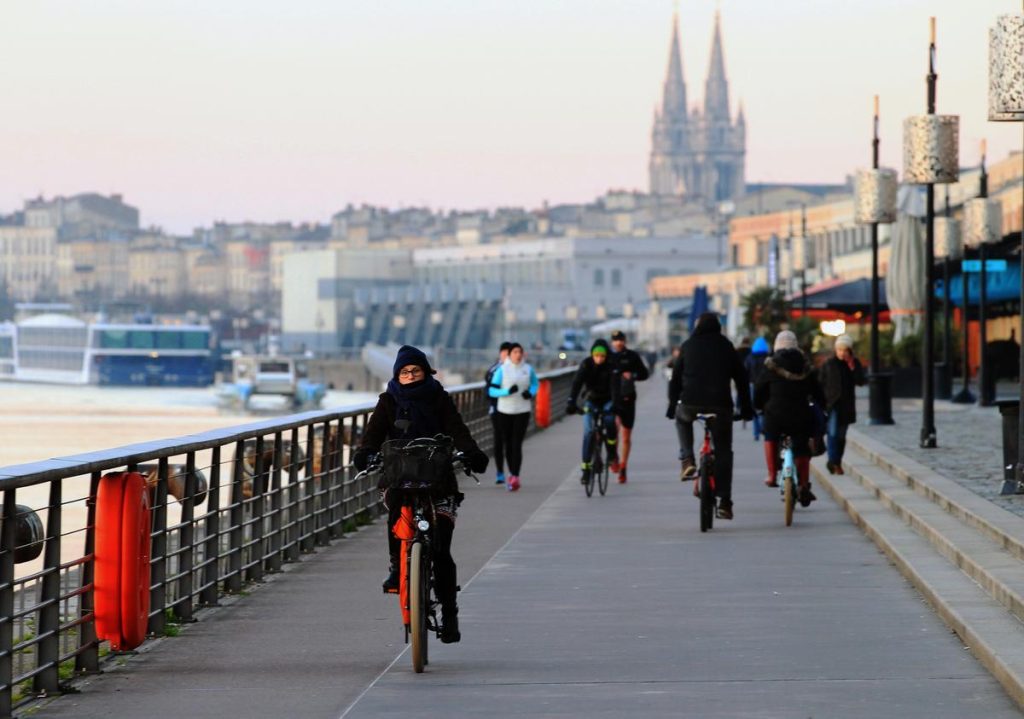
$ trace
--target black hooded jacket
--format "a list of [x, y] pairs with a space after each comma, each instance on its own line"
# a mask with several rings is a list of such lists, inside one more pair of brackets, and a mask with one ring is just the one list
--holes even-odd
[[[596, 363], [591, 354], [581, 362], [575, 375], [570, 393], [570, 402], [576, 402], [581, 390], [586, 390], [582, 401], [588, 401], [600, 407], [613, 399], [613, 367], [609, 359], [600, 364]], [[595, 347], [601, 347], [608, 353], [608, 344], [602, 339], [598, 339], [592, 344], [591, 353]]]
[[673, 413], [677, 402], [690, 406], [714, 408], [733, 408], [731, 383], [735, 382], [738, 392], [741, 413], [745, 416], [751, 414], [747, 374], [739, 355], [730, 341], [721, 334], [721, 326], [717, 319], [700, 321], [689, 339], [682, 343], [679, 356], [674, 363], [668, 390], [669, 414]]
[[814, 370], [803, 353], [798, 349], [784, 349], [775, 353], [767, 359], [754, 387], [754, 406], [764, 412], [764, 427], [766, 432], [773, 435], [786, 434], [792, 437], [810, 437], [814, 431], [814, 419], [808, 403], [812, 400], [823, 405], [823, 398]]

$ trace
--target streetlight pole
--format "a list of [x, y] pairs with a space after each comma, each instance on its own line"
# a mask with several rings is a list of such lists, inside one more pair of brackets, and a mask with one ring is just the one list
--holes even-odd
[[950, 294], [950, 254], [952, 238], [950, 236], [950, 212], [949, 189], [947, 184], [945, 195], [945, 203], [946, 233], [943, 257], [943, 352], [942, 360], [943, 370], [941, 377], [942, 382], [938, 389], [937, 396], [942, 399], [951, 399], [953, 382], [951, 337], [952, 305]]
[[[923, 342], [922, 383], [923, 394], [922, 423], [920, 435], [920, 447], [925, 448], [935, 448], [937, 444], [936, 430], [934, 418], [934, 291], [934, 182], [927, 182], [926, 187], [926, 232], [925, 255], [925, 322]], [[936, 50], [935, 33], [935, 17], [931, 18], [929, 54], [929, 72], [927, 76], [927, 115], [934, 115], [936, 111], [936, 87], [937, 75], [935, 71]]]
[[806, 203], [801, 203], [801, 248], [802, 258], [800, 271], [801, 285], [801, 316], [805, 318], [807, 314], [806, 272], [807, 212]]
[[[983, 240], [979, 245], [980, 273], [979, 316], [979, 349], [978, 402], [979, 406], [991, 406], [994, 401], [990, 387], [989, 369], [986, 350], [987, 342], [987, 287], [986, 246], [987, 242]], [[979, 187], [979, 198], [988, 198], [988, 180], [986, 168], [986, 143], [982, 139]]]

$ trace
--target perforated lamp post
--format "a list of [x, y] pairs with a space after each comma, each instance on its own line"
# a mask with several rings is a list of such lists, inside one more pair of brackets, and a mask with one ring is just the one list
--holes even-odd
[[879, 343], [879, 320], [878, 224], [896, 221], [897, 187], [897, 176], [895, 170], [879, 168], [879, 107], [878, 96], [874, 97], [872, 156], [872, 168], [868, 170], [858, 170], [855, 177], [854, 215], [857, 224], [871, 224], [872, 266], [871, 291], [871, 338], [869, 384], [869, 423], [875, 425], [893, 424], [890, 388], [891, 374], [880, 372]]
[[[998, 16], [996, 24], [989, 30], [989, 103], [988, 120], [1001, 122], [1024, 122], [1024, 47], [1024, 14]], [[1024, 231], [1020, 249], [1021, 275], [1020, 302], [1020, 341], [1018, 407], [1018, 451], [1015, 475], [1018, 492], [1024, 487], [1024, 442], [1020, 441], [1020, 432], [1024, 425]]]
[[936, 52], [935, 31], [935, 18], [930, 19], [929, 70], [927, 77], [927, 115], [907, 117], [904, 121], [904, 180], [911, 184], [922, 184], [926, 186], [926, 241], [924, 257], [925, 269], [925, 313], [922, 354], [922, 424], [919, 445], [923, 448], [936, 448], [937, 440], [934, 419], [934, 242], [935, 236], [934, 185], [956, 182], [959, 174], [958, 142], [959, 138], [959, 116], [935, 115], [937, 75], [935, 71]]

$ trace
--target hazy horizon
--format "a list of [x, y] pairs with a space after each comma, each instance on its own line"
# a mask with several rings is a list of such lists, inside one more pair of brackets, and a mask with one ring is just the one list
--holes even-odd
[[[89, 191], [120, 194], [141, 212], [142, 222], [182, 234], [217, 220], [323, 222], [348, 203], [469, 209], [588, 201], [610, 189], [646, 190], [652, 111], [660, 99], [667, 61], [673, 6], [669, 0], [525, 2], [438, 0], [430, 3], [310, 0], [298, 7], [255, 1], [148, 3], [128, 0], [41, 0], [0, 8], [0, 67], [5, 109], [0, 115], [0, 213], [18, 210], [26, 198]], [[1020, 123], [987, 123], [987, 30], [998, 14], [1020, 12], [1019, 2], [778, 0], [771, 5], [753, 0], [682, 1], [678, 13], [689, 104], [702, 103], [715, 7], [720, 4], [732, 112], [743, 102], [747, 120], [747, 182], [839, 182], [870, 159], [871, 97], [882, 95], [882, 164], [901, 169], [902, 119], [924, 111], [929, 15], [938, 18], [938, 112], [961, 115], [961, 165], [977, 165], [979, 140], [988, 138], [990, 164], [1022, 146]]]

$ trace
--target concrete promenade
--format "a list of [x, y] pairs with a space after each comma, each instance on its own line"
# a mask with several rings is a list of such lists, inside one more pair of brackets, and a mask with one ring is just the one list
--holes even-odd
[[678, 479], [673, 425], [664, 418], [664, 383], [658, 378], [644, 387], [629, 484], [588, 500], [576, 480], [580, 421], [572, 418], [528, 441], [523, 491], [513, 496], [489, 484], [469, 489], [454, 544], [462, 582], [462, 644], [447, 646], [432, 642], [428, 672], [415, 676], [403, 646], [396, 605], [378, 590], [384, 564], [382, 525], [346, 538], [191, 627], [82, 686], [82, 693], [58, 698], [31, 714], [38, 717], [351, 717], [663, 717], [1019, 717], [1022, 713], [910, 585], [821, 488], [812, 509], [798, 509], [793, 528], [784, 528], [777, 493], [764, 487], [761, 450], [737, 424], [735, 519], [700, 534], [696, 502]]

